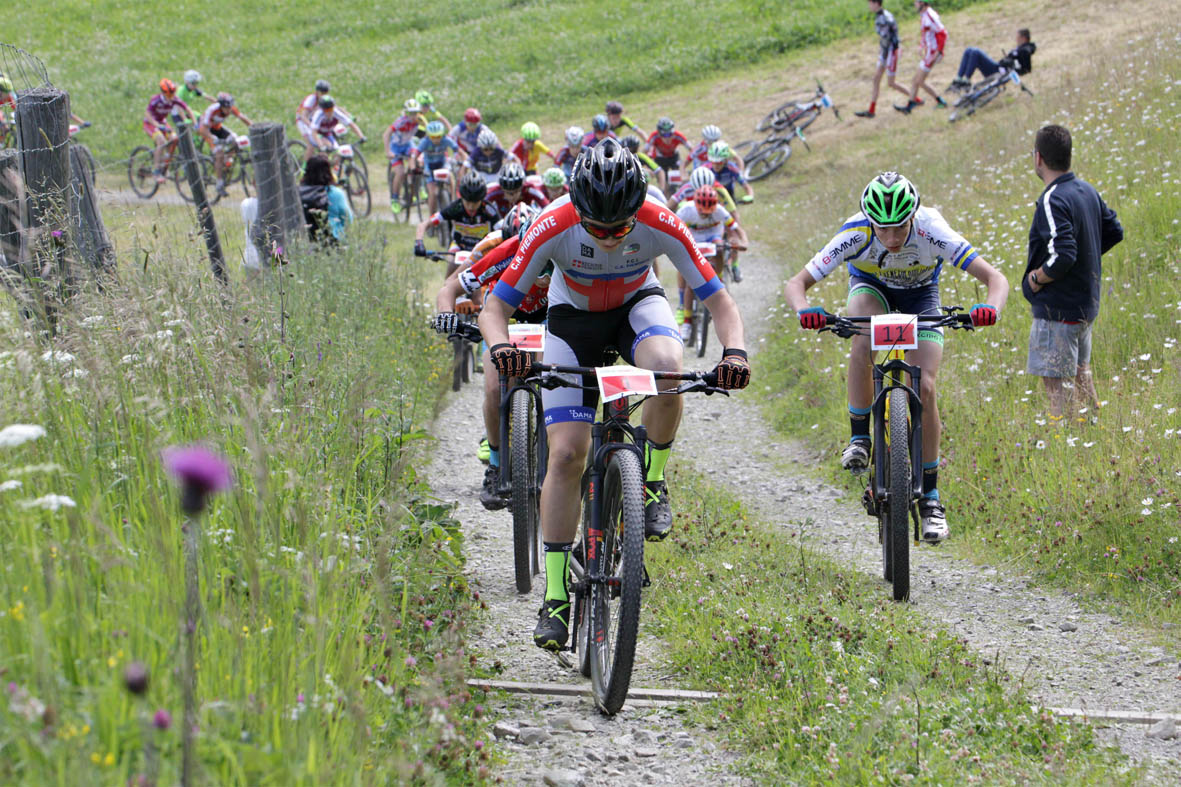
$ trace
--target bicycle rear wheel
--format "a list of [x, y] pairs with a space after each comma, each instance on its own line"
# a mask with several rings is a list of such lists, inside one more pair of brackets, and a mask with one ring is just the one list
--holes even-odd
[[638, 457], [631, 450], [616, 450], [608, 461], [603, 486], [603, 505], [601, 560], [604, 582], [592, 585], [590, 603], [592, 656], [591, 660], [592, 684], [596, 704], [604, 714], [613, 715], [623, 706], [630, 684], [638, 632], [643, 572], [644, 524], [643, 493], [643, 471]]
[[452, 336], [450, 340], [452, 344], [454, 356], [452, 366], [452, 389], [455, 393], [459, 391], [464, 380], [466, 363], [467, 363], [466, 352], [466, 344], [461, 336]]
[[[196, 160], [200, 177], [205, 189], [207, 202], [212, 206], [220, 200], [220, 195], [214, 187], [215, 183], [212, 173], [213, 166], [212, 161], [208, 156], [198, 155]], [[173, 162], [175, 168], [172, 174], [177, 189], [184, 201], [190, 203], [194, 202], [194, 198], [187, 174], [187, 167], [175, 156]]]
[[131, 153], [128, 160], [128, 176], [131, 187], [135, 194], [142, 199], [148, 199], [155, 195], [159, 187], [153, 172], [153, 148], [146, 146], [138, 146]]
[[516, 588], [519, 593], [528, 593], [532, 587], [532, 578], [539, 572], [539, 491], [537, 487], [537, 416], [533, 394], [528, 389], [520, 389], [512, 393], [510, 404], [511, 425], [509, 433], [512, 488], [511, 509], [513, 520], [513, 542]]
[[417, 173], [407, 173], [403, 180], [402, 193], [402, 203], [407, 223], [420, 223], [423, 219], [422, 202], [419, 195], [421, 174]]
[[368, 217], [371, 211], [371, 196], [367, 178], [363, 170], [348, 162], [344, 168], [342, 181], [340, 185], [345, 189], [350, 206], [355, 214], [361, 218]]
[[893, 389], [889, 395], [888, 432], [889, 436], [886, 517], [884, 540], [889, 551], [889, 570], [894, 600], [901, 601], [908, 599], [910, 590], [909, 564], [910, 526], [909, 514], [912, 492], [912, 467], [910, 455], [909, 404], [907, 392], [901, 389]]

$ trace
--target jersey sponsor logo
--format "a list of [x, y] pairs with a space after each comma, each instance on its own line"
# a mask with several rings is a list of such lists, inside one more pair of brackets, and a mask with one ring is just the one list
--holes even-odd
[[585, 244], [580, 244], [580, 256], [587, 258], [593, 258], [595, 251], [593, 246]]
[[[863, 242], [864, 239], [859, 233], [853, 237], [843, 242], [832, 249], [832, 253], [839, 255], [851, 248], [856, 246]], [[827, 262], [829, 258], [826, 256], [825, 261]]]
[[624, 246], [621, 253], [625, 255], [634, 254], [640, 250], [640, 243], [631, 243]]
[[604, 266], [600, 263], [592, 261], [588, 261], [581, 259], [572, 259], [569, 267], [586, 271], [602, 271]]
[[919, 236], [924, 238], [928, 243], [941, 249], [947, 249], [948, 245], [947, 241], [932, 236], [929, 231], [926, 231], [920, 228], [916, 228]]

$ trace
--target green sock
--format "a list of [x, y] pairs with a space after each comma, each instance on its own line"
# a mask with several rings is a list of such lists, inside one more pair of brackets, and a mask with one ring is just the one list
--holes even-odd
[[646, 446], [646, 456], [648, 467], [646, 481], [655, 482], [664, 480], [664, 471], [671, 452], [672, 441], [662, 444], [648, 440]]
[[569, 597], [566, 580], [568, 572], [572, 543], [564, 543], [544, 542], [544, 551], [546, 584], [545, 601], [555, 600], [568, 601]]

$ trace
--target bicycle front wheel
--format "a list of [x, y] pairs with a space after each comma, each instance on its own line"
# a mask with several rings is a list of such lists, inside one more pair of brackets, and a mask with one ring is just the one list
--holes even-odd
[[539, 491], [536, 484], [537, 474], [537, 431], [538, 427], [534, 397], [529, 390], [519, 389], [512, 394], [510, 402], [511, 424], [509, 434], [512, 488], [511, 509], [513, 520], [513, 544], [516, 587], [519, 593], [528, 593], [532, 588], [532, 578], [539, 572]]
[[132, 152], [128, 160], [128, 175], [131, 187], [135, 194], [142, 199], [148, 199], [155, 195], [159, 187], [153, 171], [153, 148], [146, 146], [138, 146]]
[[345, 166], [341, 186], [345, 188], [346, 193], [350, 206], [355, 214], [361, 218], [368, 217], [371, 211], [371, 196], [367, 178], [364, 171], [350, 163]]
[[901, 601], [908, 599], [910, 590], [909, 572], [910, 524], [909, 517], [912, 492], [912, 466], [910, 454], [909, 407], [907, 392], [901, 389], [892, 389], [889, 395], [888, 433], [889, 437], [887, 469], [888, 470], [886, 512], [883, 540], [889, 553], [888, 567], [894, 600]]
[[693, 319], [693, 344], [697, 357], [703, 357], [708, 343], [708, 334], [710, 319], [710, 314], [708, 309], [698, 301]]
[[643, 493], [644, 483], [643, 469], [637, 456], [631, 450], [616, 450], [609, 460], [603, 484], [601, 566], [604, 581], [591, 586], [591, 679], [596, 704], [606, 715], [615, 715], [625, 702], [634, 664], [643, 577], [644, 515]]

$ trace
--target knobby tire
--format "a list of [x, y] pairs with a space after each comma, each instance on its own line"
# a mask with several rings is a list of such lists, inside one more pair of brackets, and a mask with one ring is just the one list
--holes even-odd
[[345, 166], [344, 173], [347, 186], [346, 193], [350, 206], [355, 214], [361, 218], [368, 217], [371, 211], [371, 197], [367, 177], [362, 169], [350, 163]]
[[[591, 646], [591, 634], [590, 595], [588, 590], [581, 593], [576, 592], [573, 611], [572, 624], [575, 633], [578, 669], [582, 676], [589, 679], [592, 674], [591, 664], [593, 653]], [[588, 473], [584, 471], [581, 487], [581, 497], [583, 505], [582, 524], [579, 542], [581, 549], [581, 562], [585, 572], [589, 572], [586, 557], [589, 553], [587, 538], [587, 532], [591, 519], [591, 500], [588, 493], [589, 482]]]
[[700, 358], [704, 356], [708, 342], [708, 334], [711, 315], [709, 311], [700, 301], [697, 301], [693, 318], [693, 345], [696, 352], [696, 356]]
[[538, 545], [539, 517], [537, 480], [537, 421], [533, 395], [527, 390], [521, 389], [512, 393], [510, 403], [511, 420], [509, 433], [511, 470], [511, 510], [513, 521], [513, 550], [516, 588], [519, 593], [528, 593], [532, 588], [532, 579], [538, 572]]
[[128, 160], [128, 174], [130, 185], [135, 194], [142, 199], [148, 199], [155, 195], [159, 188], [152, 171], [153, 167], [153, 148], [146, 146], [137, 146], [131, 153]]
[[889, 394], [889, 408], [888, 487], [886, 527], [885, 537], [889, 545], [892, 589], [894, 601], [908, 600], [910, 589], [909, 555], [910, 541], [910, 513], [912, 488], [909, 426], [908, 422], [909, 406], [908, 393], [902, 389], [892, 389]]
[[603, 552], [604, 576], [619, 579], [617, 588], [604, 583], [592, 585], [591, 595], [592, 683], [596, 703], [604, 714], [613, 715], [621, 708], [626, 698], [634, 664], [639, 620], [643, 574], [644, 526], [643, 469], [637, 456], [631, 450], [618, 450], [612, 454], [607, 466], [603, 486]]

